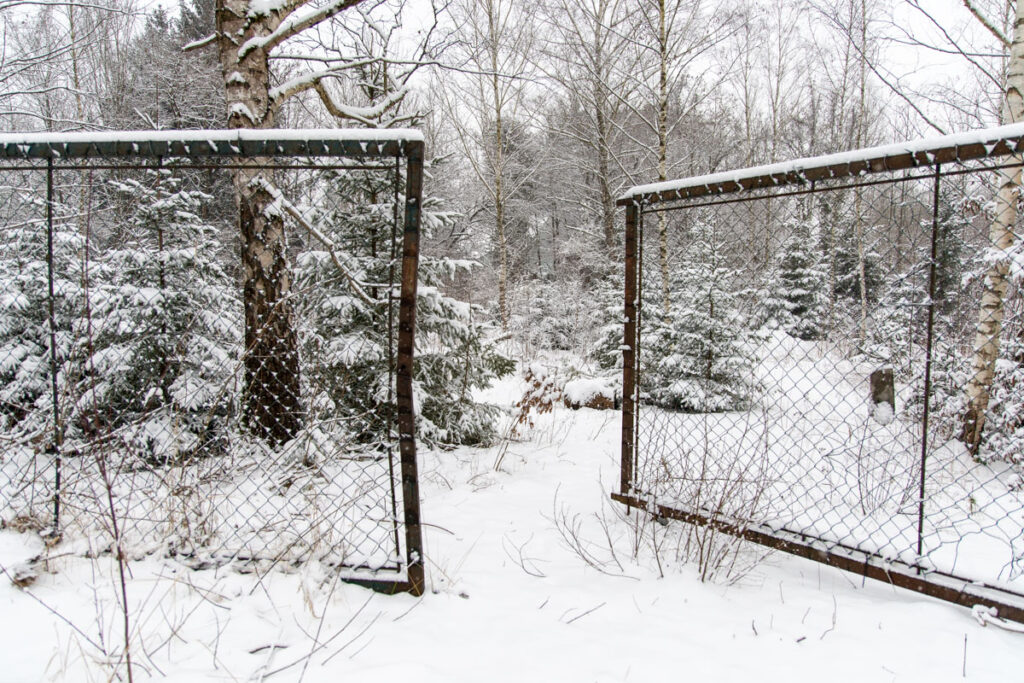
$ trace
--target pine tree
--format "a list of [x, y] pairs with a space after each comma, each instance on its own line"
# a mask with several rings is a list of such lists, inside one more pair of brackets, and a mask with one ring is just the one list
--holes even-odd
[[970, 250], [966, 243], [966, 235], [970, 227], [970, 220], [968, 216], [968, 205], [975, 200], [971, 197], [951, 197], [951, 192], [941, 191], [939, 201], [938, 230], [936, 238], [936, 265], [934, 302], [939, 313], [948, 316], [954, 312], [958, 299], [957, 293], [961, 290], [963, 278], [966, 271], [966, 257]]
[[495, 406], [479, 402], [472, 396], [475, 390], [487, 388], [493, 380], [513, 372], [514, 362], [499, 353], [494, 343], [487, 339], [494, 326], [486, 322], [483, 309], [444, 295], [442, 285], [454, 275], [454, 267], [473, 268], [476, 264], [460, 263], [444, 258], [428, 258], [421, 262], [419, 292], [417, 306], [417, 332], [418, 346], [415, 376], [416, 385], [420, 389], [417, 427], [419, 436], [429, 443], [444, 445], [487, 445], [496, 437], [495, 427], [500, 410]]
[[[298, 257], [297, 288], [309, 294], [300, 312], [303, 322], [302, 344], [311, 407], [342, 418], [359, 444], [384, 444], [389, 437], [385, 426], [394, 414], [394, 372], [398, 311], [397, 280], [393, 289], [390, 285], [400, 265], [400, 234], [395, 228], [394, 177], [355, 171], [332, 172], [326, 184], [329, 210], [313, 217], [329, 248], [310, 249]], [[486, 443], [493, 438], [496, 408], [476, 402], [473, 391], [488, 386], [493, 378], [510, 372], [513, 366], [487, 339], [482, 310], [444, 295], [441, 288], [461, 268], [472, 268], [475, 264], [440, 258], [421, 257], [417, 306], [417, 344], [414, 380], [417, 394], [417, 435], [429, 443], [446, 445]], [[428, 229], [442, 227], [455, 220], [434, 197], [423, 200], [423, 225]], [[348, 274], [340, 272], [336, 259], [342, 262]], [[397, 197], [398, 208], [405, 205], [402, 196]]]
[[605, 370], [622, 370], [622, 346], [624, 342], [624, 314], [623, 291], [624, 267], [618, 262], [609, 275], [601, 279], [597, 284], [596, 301], [599, 308], [599, 336], [594, 351], [593, 356], [599, 367]]
[[[693, 230], [690, 246], [680, 267], [674, 271], [669, 288], [672, 301], [671, 313], [645, 321], [643, 363], [647, 369], [642, 375], [642, 389], [654, 403], [670, 409], [688, 412], [716, 412], [742, 409], [753, 400], [756, 383], [751, 371], [754, 360], [750, 345], [746, 321], [739, 311], [736, 297], [732, 290], [739, 273], [728, 266], [712, 225], [700, 219]], [[645, 302], [646, 311], [658, 311], [657, 301]], [[647, 283], [645, 291], [659, 290]]]

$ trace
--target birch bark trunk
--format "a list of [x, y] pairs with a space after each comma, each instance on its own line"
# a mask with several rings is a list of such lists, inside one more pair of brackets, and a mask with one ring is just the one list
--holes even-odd
[[[999, 350], [1010, 262], [1009, 253], [1014, 244], [1014, 229], [1017, 218], [1021, 179], [1021, 168], [999, 169], [999, 188], [995, 198], [995, 215], [989, 229], [989, 267], [985, 277], [976, 332], [970, 379], [966, 387], [967, 407], [964, 416], [962, 439], [972, 454], [976, 455], [981, 442]], [[1001, 118], [1004, 125], [1024, 120], [1024, 1], [1018, 0], [1006, 77], [1006, 91]], [[1012, 158], [1015, 163], [1021, 163], [1022, 157], [1018, 154]]]
[[[665, 0], [659, 0], [659, 40], [660, 60], [657, 125], [658, 139], [658, 176], [659, 182], [667, 181], [668, 113], [669, 103], [668, 80], [668, 62], [670, 57], [666, 21], [667, 21]], [[671, 305], [668, 248], [667, 220], [665, 212], [658, 212], [659, 259], [662, 284], [663, 310], [666, 315], [670, 314]]]

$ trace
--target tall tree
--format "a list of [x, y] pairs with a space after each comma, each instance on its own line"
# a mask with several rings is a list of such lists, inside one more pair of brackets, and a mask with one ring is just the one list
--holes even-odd
[[[1022, 178], [1021, 167], [998, 169], [998, 190], [995, 197], [994, 216], [989, 228], [989, 253], [987, 259], [989, 266], [984, 279], [984, 289], [980, 303], [970, 375], [966, 390], [967, 400], [962, 437], [964, 442], [972, 453], [977, 454], [981, 441], [1000, 349], [1005, 300], [1009, 284], [1009, 275]], [[1001, 116], [1003, 125], [1024, 120], [1024, 3], [1018, 0], [1005, 78], [1005, 95]], [[1015, 155], [1013, 160], [1020, 164], [1022, 159], [1020, 155]]]
[[[623, 100], [627, 98], [630, 52], [627, 48], [625, 4], [619, 0], [557, 0], [546, 9], [547, 38], [542, 56], [544, 71], [565, 94], [566, 107], [551, 117], [550, 123], [563, 146], [571, 149], [582, 148], [584, 153], [571, 162], [579, 165], [562, 181], [574, 196], [587, 198], [586, 210], [599, 217], [600, 235], [605, 253], [612, 255], [615, 249], [615, 199], [626, 178], [626, 164], [621, 143]], [[578, 177], [583, 183], [573, 182]]]
[[[631, 108], [644, 128], [655, 137], [656, 174], [659, 181], [667, 180], [673, 164], [670, 160], [670, 141], [679, 132], [678, 127], [708, 96], [709, 90], [704, 88], [694, 69], [695, 63], [727, 37], [733, 28], [733, 13], [723, 8], [712, 9], [702, 0], [643, 0], [636, 30], [641, 38], [633, 43], [639, 52], [634, 78], [640, 96]], [[668, 223], [665, 213], [658, 213], [658, 261], [661, 275], [662, 307], [667, 312], [670, 308], [670, 279]]]
[[[304, 418], [300, 397], [299, 351], [290, 298], [291, 277], [286, 256], [287, 245], [284, 220], [279, 212], [267, 210], [274, 198], [267, 188], [274, 186], [260, 159], [252, 159], [234, 175], [241, 249], [245, 335], [243, 398], [245, 419], [253, 433], [274, 444], [289, 440], [300, 429]], [[220, 58], [229, 128], [265, 129], [274, 127], [283, 103], [303, 92], [314, 91], [329, 111], [343, 114], [346, 108], [333, 99], [324, 83], [353, 66], [344, 60], [314, 61], [315, 67], [302, 67], [299, 74], [275, 86], [272, 81], [271, 57], [291, 40], [359, 4], [363, 0], [282, 0], [276, 3], [257, 0], [215, 0], [216, 32], [189, 45], [189, 49], [215, 44]]]
[[460, 144], [480, 187], [485, 191], [493, 212], [495, 249], [498, 262], [498, 307], [502, 328], [507, 330], [509, 323], [510, 234], [507, 211], [510, 201], [530, 179], [540, 160], [523, 155], [525, 148], [516, 145], [510, 130], [527, 119], [525, 81], [529, 76], [534, 38], [534, 6], [530, 3], [516, 3], [509, 0], [461, 0], [456, 11], [465, 37], [461, 47], [461, 69], [469, 74], [468, 78], [455, 81], [445, 103], [451, 121], [458, 130]]

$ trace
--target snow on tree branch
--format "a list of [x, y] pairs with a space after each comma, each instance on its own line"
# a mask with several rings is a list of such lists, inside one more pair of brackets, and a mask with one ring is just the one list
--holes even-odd
[[330, 114], [338, 118], [353, 120], [375, 128], [378, 124], [377, 120], [389, 111], [400, 104], [408, 92], [408, 87], [404, 86], [390, 93], [376, 104], [366, 107], [361, 107], [339, 104], [333, 99], [320, 80], [318, 79], [312, 85]]
[[211, 34], [182, 46], [181, 51], [184, 52], [188, 52], [206, 47], [207, 46], [215, 44], [218, 37], [216, 33], [211, 33]]
[[961, 0], [964, 6], [1005, 48], [1009, 48], [1011, 44], [1010, 40], [973, 4], [972, 0]]
[[239, 60], [243, 60], [251, 52], [258, 49], [268, 52], [286, 40], [362, 2], [362, 0], [334, 0], [328, 4], [316, 10], [299, 15], [291, 15], [266, 36], [257, 36], [249, 39], [239, 48], [238, 55]]
[[367, 294], [362, 283], [342, 262], [338, 255], [338, 248], [326, 235], [305, 218], [299, 210], [273, 185], [260, 175], [251, 180], [251, 184], [261, 188], [273, 197], [274, 204], [294, 219], [324, 246], [336, 266], [348, 282], [354, 292], [361, 300], [370, 305], [375, 305], [379, 303]]

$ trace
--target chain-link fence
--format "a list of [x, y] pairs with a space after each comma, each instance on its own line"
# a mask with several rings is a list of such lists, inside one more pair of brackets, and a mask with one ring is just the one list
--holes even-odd
[[1024, 128], [1016, 127], [634, 189], [620, 204], [627, 206], [626, 325], [622, 488], [616, 499], [664, 516], [678, 518], [961, 603], [995, 605], [1003, 616], [1024, 620], [1024, 303], [1020, 290], [1019, 156]]
[[413, 426], [411, 370], [423, 145], [416, 132], [271, 134], [216, 131], [191, 134], [119, 134], [117, 139], [81, 136], [0, 140], [0, 519], [5, 528], [39, 531], [55, 539], [86, 539], [91, 552], [123, 551], [130, 557], [160, 552], [200, 567], [241, 561], [265, 567], [316, 560], [339, 569], [344, 577], [389, 590], [422, 591], [422, 564]]

